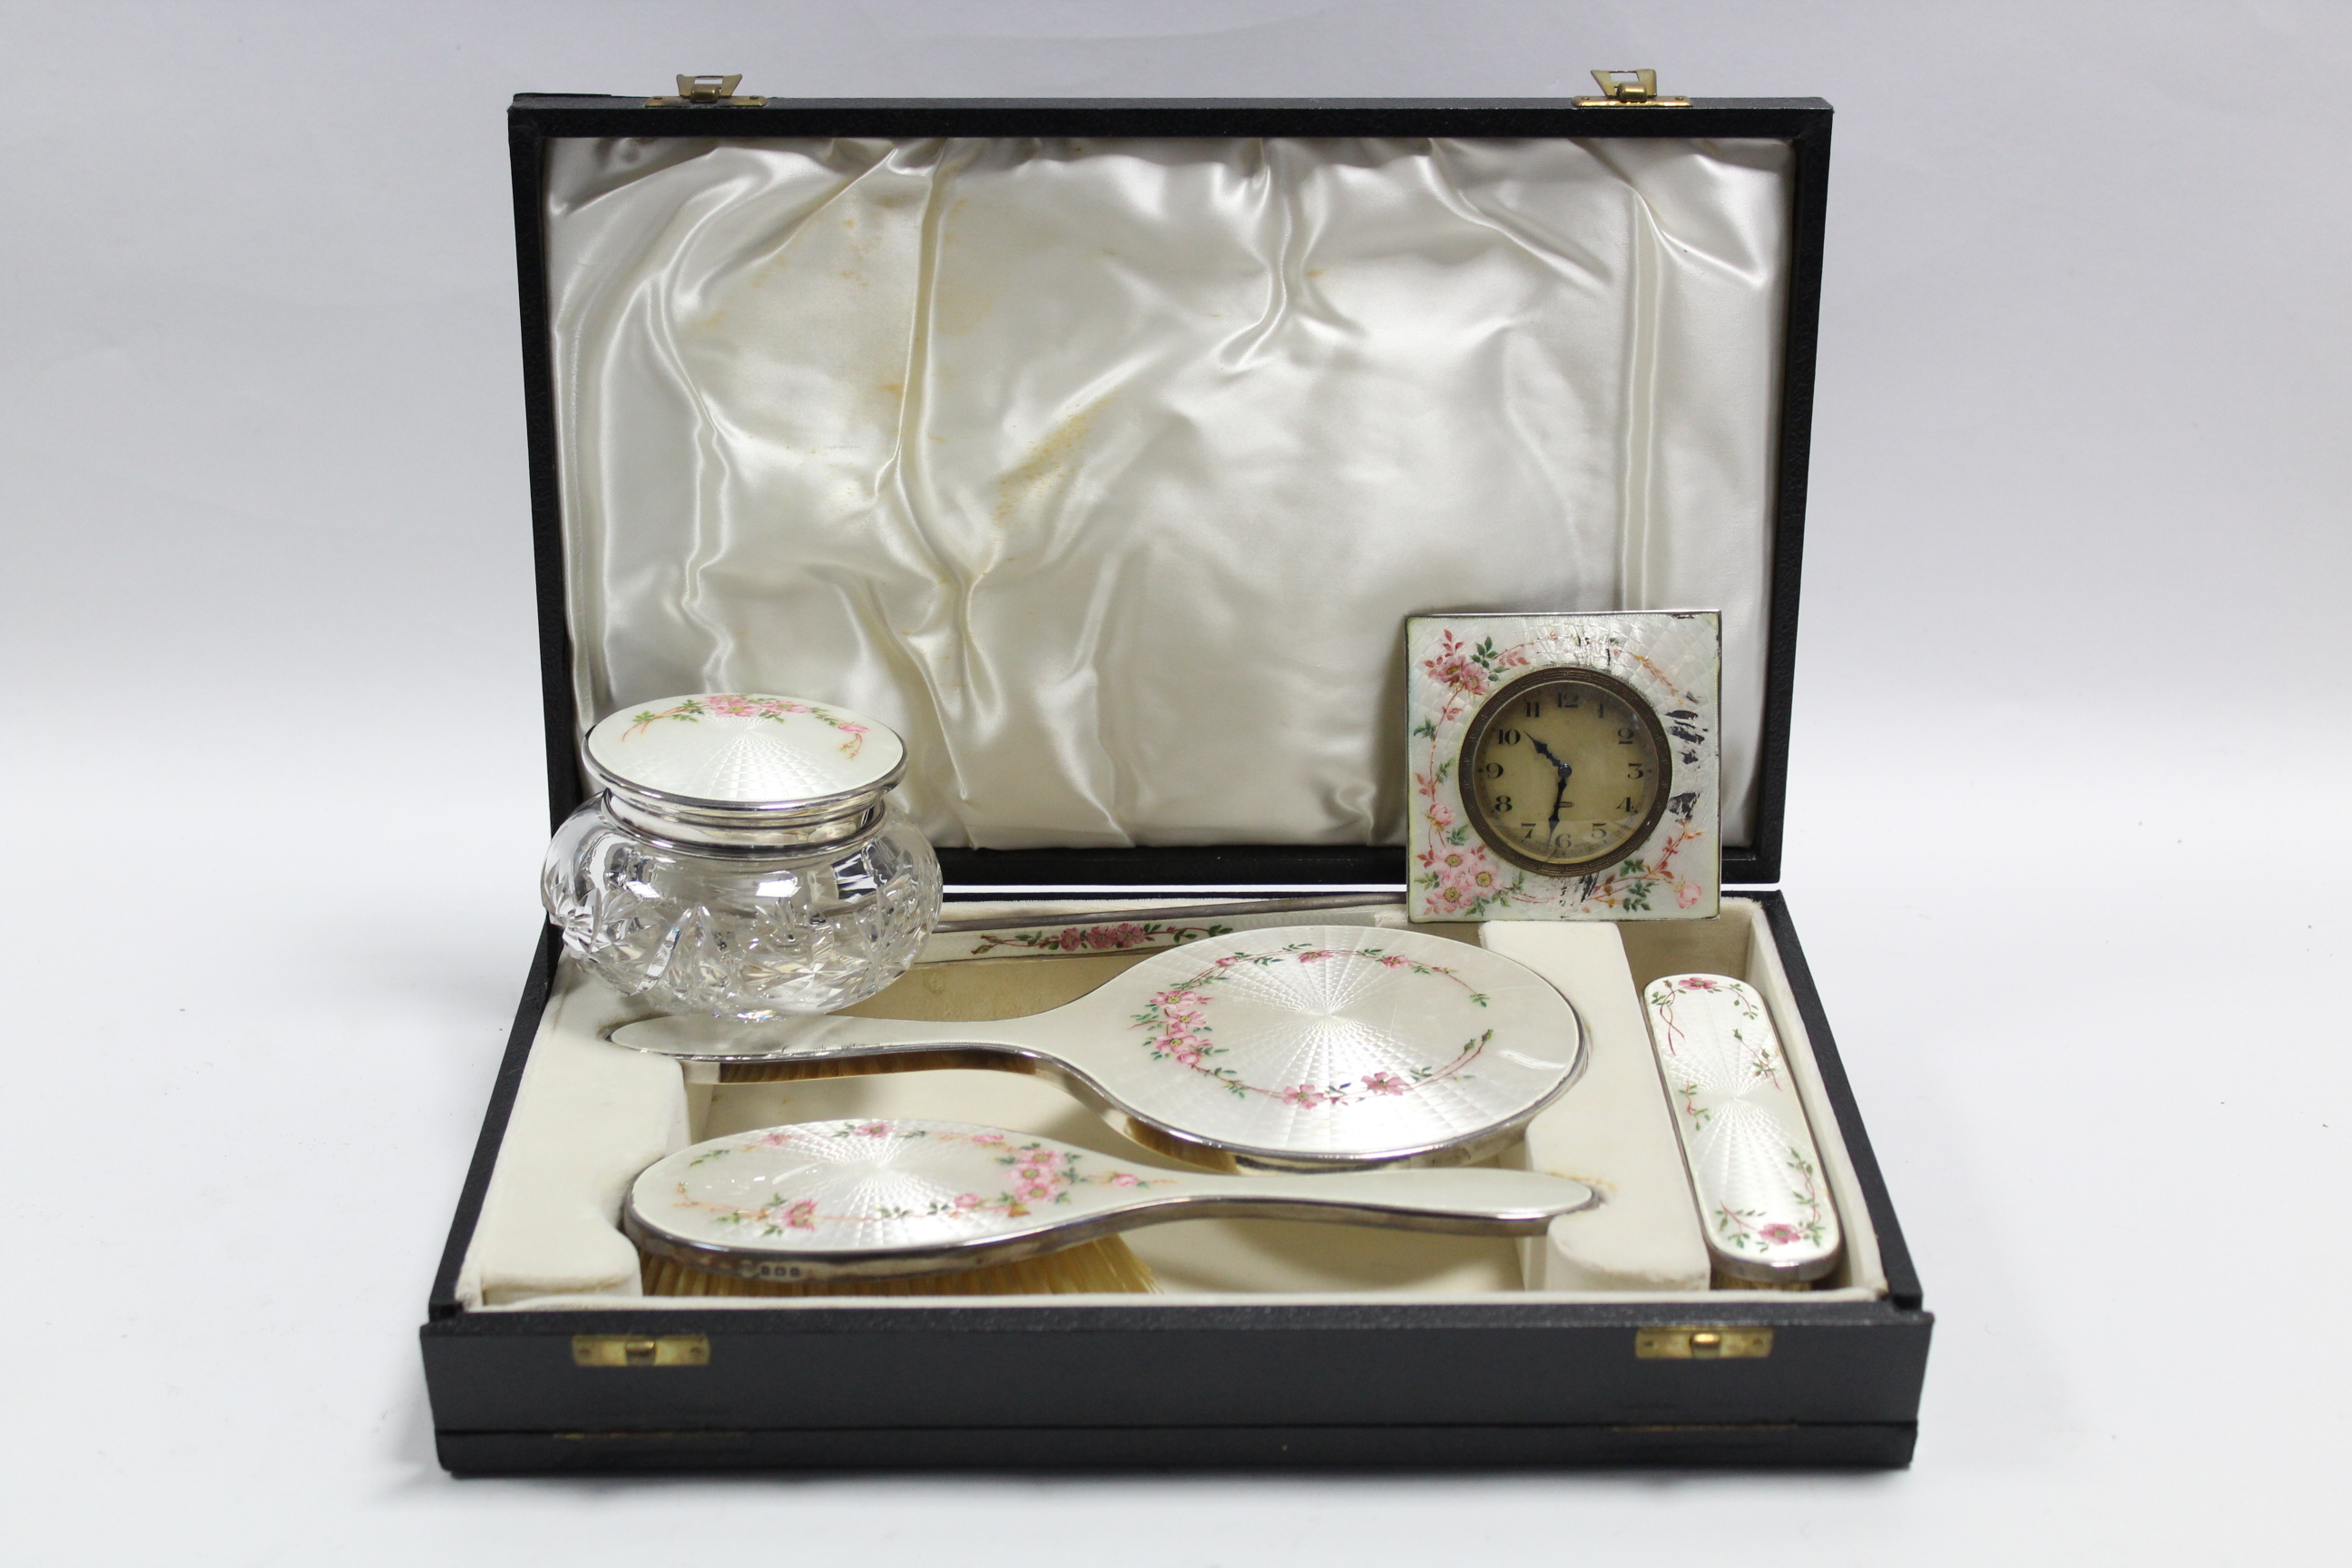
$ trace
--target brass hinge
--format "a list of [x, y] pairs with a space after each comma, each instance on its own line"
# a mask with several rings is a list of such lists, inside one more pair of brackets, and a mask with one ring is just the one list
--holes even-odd
[[574, 1364], [585, 1367], [653, 1367], [703, 1366], [709, 1363], [709, 1345], [706, 1335], [630, 1336], [582, 1334], [572, 1338]]
[[676, 77], [678, 96], [650, 98], [646, 101], [648, 107], [691, 105], [758, 106], [767, 103], [765, 97], [735, 95], [742, 76], [739, 73], [729, 75], [708, 74], [691, 76], [681, 74]]
[[1769, 1356], [1774, 1340], [1772, 1328], [1718, 1326], [1672, 1326], [1637, 1330], [1634, 1352], [1639, 1359], [1710, 1360], [1715, 1359], [1760, 1359]]
[[1576, 108], [1621, 107], [1689, 107], [1692, 101], [1687, 98], [1660, 97], [1656, 90], [1656, 70], [1648, 68], [1622, 68], [1618, 69], [1594, 69], [1591, 73], [1604, 95], [1597, 98], [1580, 98], [1574, 100]]

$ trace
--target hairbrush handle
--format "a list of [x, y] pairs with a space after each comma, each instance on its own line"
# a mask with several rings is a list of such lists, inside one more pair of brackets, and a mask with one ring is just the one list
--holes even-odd
[[1342, 1174], [1193, 1177], [1188, 1188], [1150, 1199], [1149, 1208], [1179, 1210], [1154, 1218], [1246, 1217], [1349, 1222], [1389, 1228], [1457, 1234], [1540, 1235], [1554, 1218], [1595, 1205], [1599, 1195], [1582, 1182], [1538, 1173], [1487, 1167], [1356, 1172]]
[[754, 1025], [699, 1015], [661, 1016], [623, 1025], [608, 1032], [610, 1042], [635, 1050], [698, 1061], [808, 1061], [891, 1054], [895, 1051], [960, 1047], [1034, 1057], [1034, 1038], [1075, 1035], [1076, 1031], [1036, 1022], [1055, 1017], [1051, 1012], [1001, 1022], [912, 1020], [843, 1016], [793, 1016]]

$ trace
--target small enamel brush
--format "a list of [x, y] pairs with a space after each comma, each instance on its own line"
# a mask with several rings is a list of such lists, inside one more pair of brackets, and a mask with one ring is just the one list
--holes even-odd
[[1643, 1000], [1661, 1073], [1675, 1104], [1676, 1123], [1720, 1289], [1803, 1289], [1835, 1269], [1843, 1247], [1838, 1217], [1826, 1186], [1820, 1153], [1763, 999], [1752, 987], [1727, 976], [1690, 973], [1664, 976], [1644, 986]]

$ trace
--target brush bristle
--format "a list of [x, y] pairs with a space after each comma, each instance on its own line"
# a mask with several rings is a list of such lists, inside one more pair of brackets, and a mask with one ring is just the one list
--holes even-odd
[[708, 1272], [648, 1254], [641, 1254], [643, 1289], [646, 1295], [724, 1297], [928, 1296], [1087, 1293], [1150, 1293], [1158, 1289], [1152, 1272], [1120, 1237], [1108, 1237], [1080, 1244], [1044, 1257], [945, 1274], [898, 1279], [791, 1283], [747, 1279]]
[[1757, 1290], [1811, 1291], [1817, 1287], [1813, 1281], [1762, 1281], [1742, 1279], [1719, 1271], [1713, 1273], [1709, 1289], [1718, 1290]]

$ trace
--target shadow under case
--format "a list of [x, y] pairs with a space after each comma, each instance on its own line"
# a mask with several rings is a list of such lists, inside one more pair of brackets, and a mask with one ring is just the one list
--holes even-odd
[[[1931, 1323], [1778, 882], [1831, 110], [1815, 99], [1586, 109], [1563, 102], [756, 101], [522, 96], [509, 112], [552, 816], [582, 799], [581, 735], [605, 710], [677, 690], [790, 690], [884, 716], [931, 765], [905, 788], [959, 900], [990, 900], [1036, 917], [1277, 889], [1393, 889], [1405, 881], [1402, 616], [1428, 610], [1722, 607], [1725, 618], [1725, 904], [1717, 917], [1603, 927], [1626, 1002], [1655, 975], [1698, 968], [1752, 979], [1771, 1002], [1829, 1162], [1850, 1260], [1817, 1291], [1633, 1289], [1482, 1264], [1346, 1286], [1234, 1265], [1170, 1295], [667, 1300], [501, 1266], [493, 1189], [545, 1184], [516, 1107], [537, 1053], [594, 1065], [562, 1018], [593, 1004], [548, 933], [528, 981], [422, 1333], [440, 1458], [457, 1472], [798, 1467], [1908, 1463]], [[638, 1163], [764, 1106], [745, 1088], [661, 1084]]]

